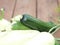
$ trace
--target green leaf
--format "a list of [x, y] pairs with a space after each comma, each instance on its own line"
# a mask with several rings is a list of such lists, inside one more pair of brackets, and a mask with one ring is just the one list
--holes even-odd
[[12, 25], [12, 30], [29, 30], [31, 29], [27, 27], [22, 24], [20, 23], [22, 22], [18, 22]]
[[60, 45], [60, 38], [55, 38], [55, 45]]
[[60, 45], [60, 44], [56, 39], [55, 44], [56, 45]]
[[4, 16], [4, 9], [2, 7], [0, 10], [0, 21]]
[[60, 7], [57, 7], [56, 10], [56, 12], [60, 12]]

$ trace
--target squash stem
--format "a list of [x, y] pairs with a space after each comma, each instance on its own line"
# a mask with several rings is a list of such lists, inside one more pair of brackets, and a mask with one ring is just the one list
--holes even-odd
[[53, 32], [58, 31], [56, 29], [60, 27], [60, 24], [57, 25], [53, 27], [49, 30], [49, 34], [54, 28], [56, 30]]

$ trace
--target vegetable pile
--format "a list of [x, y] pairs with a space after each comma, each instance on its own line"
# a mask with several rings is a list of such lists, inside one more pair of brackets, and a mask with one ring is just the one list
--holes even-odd
[[52, 22], [45, 22], [37, 19], [27, 14], [19, 15], [16, 16], [11, 19], [11, 21], [9, 21], [3, 18], [4, 14], [4, 10], [2, 8], [1, 10], [0, 23], [0, 45], [60, 45], [57, 41], [57, 39], [55, 39], [55, 38], [52, 34], [56, 29], [56, 28], [60, 27], [60, 25], [57, 25]]

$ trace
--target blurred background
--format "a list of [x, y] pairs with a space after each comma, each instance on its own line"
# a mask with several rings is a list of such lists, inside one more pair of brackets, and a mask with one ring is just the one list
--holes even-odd
[[[5, 12], [4, 13], [4, 18], [8, 20], [9, 20], [13, 17], [20, 14], [21, 15], [26, 13], [31, 15], [32, 16], [47, 22], [50, 22], [51, 21], [55, 23], [59, 23], [59, 19], [57, 18], [60, 18], [60, 0], [0, 0], [0, 8], [4, 8]], [[56, 37], [60, 38], [60, 30], [56, 31], [53, 35]]]

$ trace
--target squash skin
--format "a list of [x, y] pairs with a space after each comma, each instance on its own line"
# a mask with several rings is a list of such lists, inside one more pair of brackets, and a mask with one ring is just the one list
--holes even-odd
[[[48, 32], [40, 32], [35, 30], [14, 30], [14, 31], [10, 31], [5, 33], [6, 35], [4, 37], [2, 36], [0, 39], [0, 45], [54, 45], [55, 44], [55, 40], [54, 37], [49, 33]], [[4, 33], [3, 31], [2, 33]], [[2, 37], [3, 37], [3, 38]]]

